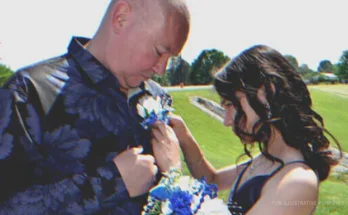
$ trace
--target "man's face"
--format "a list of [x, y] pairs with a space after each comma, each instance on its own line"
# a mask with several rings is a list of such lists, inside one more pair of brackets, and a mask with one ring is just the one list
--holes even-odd
[[162, 76], [166, 70], [167, 63], [170, 57], [179, 54], [187, 38], [188, 31], [177, 26], [180, 22], [174, 17], [169, 17], [167, 21], [161, 20], [152, 20], [152, 22], [135, 22], [127, 27], [117, 41], [117, 50], [111, 50], [118, 53], [117, 55], [113, 55], [107, 54], [110, 56], [117, 56], [116, 59], [110, 59], [110, 61], [114, 61], [114, 63], [110, 62], [111, 70], [115, 72], [121, 86], [126, 89], [138, 87], [142, 82], [150, 78], [155, 74]]

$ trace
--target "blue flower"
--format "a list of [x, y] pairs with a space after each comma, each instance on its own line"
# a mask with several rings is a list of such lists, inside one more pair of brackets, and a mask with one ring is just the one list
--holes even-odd
[[217, 185], [215, 184], [208, 184], [207, 185], [206, 180], [204, 176], [202, 180], [201, 179], [202, 184], [203, 182], [204, 188], [202, 195], [204, 196], [207, 195], [212, 199], [217, 197], [218, 189]]
[[171, 96], [166, 93], [164, 93], [160, 95], [162, 103], [163, 108], [164, 106], [168, 106], [171, 107], [172, 105], [172, 100]]
[[169, 110], [168, 110], [164, 109], [166, 110], [161, 111], [159, 115], [160, 115], [159, 120], [165, 122], [163, 123], [167, 124], [169, 123], [169, 119], [168, 114], [169, 114]]
[[114, 174], [109, 168], [105, 167], [98, 167], [97, 170], [98, 175], [102, 178], [106, 179], [107, 180], [111, 180], [114, 176]]
[[[127, 109], [126, 99], [122, 98], [121, 93], [115, 93], [109, 92], [108, 88], [99, 89], [87, 86], [83, 79], [78, 73], [77, 71], [68, 71], [68, 75], [70, 76], [70, 79], [63, 91], [64, 101], [65, 107], [67, 112], [74, 115], [79, 115], [80, 120], [86, 120], [90, 122], [100, 121], [100, 123], [106, 130], [115, 134], [119, 134], [120, 130], [126, 127], [127, 123], [126, 121], [128, 114]], [[102, 93], [99, 91], [103, 91]]]
[[90, 150], [91, 143], [86, 139], [81, 139], [75, 129], [72, 129], [70, 125], [66, 125], [49, 132], [42, 133], [42, 129], [40, 123], [39, 118], [32, 105], [28, 104], [27, 106], [28, 116], [26, 120], [31, 139], [30, 141], [26, 138], [22, 138], [21, 140], [25, 149], [31, 156], [32, 161], [36, 162], [36, 174], [40, 175], [45, 173], [55, 175], [62, 175], [80, 173], [84, 170], [84, 166], [81, 161], [81, 160], [87, 156]]
[[169, 198], [171, 194], [170, 191], [170, 189], [164, 185], [161, 185], [157, 186], [150, 191], [150, 195], [156, 199], [157, 200], [163, 201]]
[[158, 116], [153, 110], [149, 115], [149, 116], [145, 118], [143, 122], [140, 124], [146, 129], [151, 126], [157, 121], [158, 121]]
[[140, 98], [139, 103], [137, 106], [138, 115], [143, 118], [143, 122], [140, 124], [146, 129], [147, 129], [153, 125], [156, 121], [161, 121], [167, 124], [169, 123], [169, 118], [168, 116], [169, 112], [173, 111], [174, 109], [170, 107], [171, 106], [167, 104], [171, 104], [170, 96], [166, 94], [155, 97], [147, 95], [146, 95], [142, 98]]
[[95, 198], [92, 199], [84, 200], [84, 206], [85, 212], [88, 212], [88, 214], [95, 214], [100, 209], [100, 205], [99, 201]]
[[48, 153], [45, 153], [47, 156], [45, 161], [46, 165], [51, 167], [59, 171], [64, 174], [78, 173], [84, 171], [84, 167], [80, 161], [82, 159], [88, 155], [90, 148], [91, 143], [85, 139], [80, 139], [76, 131], [70, 128], [72, 127], [67, 125], [57, 129], [50, 133], [45, 133], [42, 144], [41, 150], [44, 150]]
[[169, 206], [170, 208], [173, 212], [173, 214], [184, 215], [191, 215], [192, 213], [191, 208], [191, 204], [193, 200], [192, 197], [189, 192], [180, 190], [181, 189], [175, 189], [171, 194], [170, 198], [169, 199], [170, 203]]
[[149, 215], [155, 215], [165, 213], [169, 213], [175, 215], [192, 215], [196, 213], [201, 207], [201, 206], [204, 201], [204, 197], [208, 195], [212, 198], [215, 198], [217, 195], [217, 185], [208, 185], [205, 180], [205, 177], [201, 180], [191, 179], [187, 176], [183, 176], [180, 170], [173, 168], [169, 170], [169, 171], [156, 187], [151, 190], [148, 200], [148, 204], [144, 208], [144, 214]]
[[80, 197], [80, 192], [79, 188], [75, 185], [74, 180], [67, 179], [53, 184], [39, 185], [31, 187], [22, 192], [19, 192], [10, 199], [2, 204], [0, 210], [1, 211], [9, 209], [11, 206], [16, 205], [16, 207], [12, 208], [14, 213], [12, 214], [27, 214], [31, 212], [35, 211], [35, 214], [59, 214], [58, 211], [63, 210], [64, 212], [65, 202], [71, 202], [72, 199], [78, 201]]

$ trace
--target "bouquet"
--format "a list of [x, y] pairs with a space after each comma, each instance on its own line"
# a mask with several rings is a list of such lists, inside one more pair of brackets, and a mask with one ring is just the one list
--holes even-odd
[[194, 215], [194, 214], [201, 215], [226, 215], [230, 213], [222, 200], [217, 198], [217, 194], [218, 190], [216, 184], [207, 184], [205, 179], [200, 180], [194, 179], [191, 177], [182, 175], [181, 171], [174, 168], [167, 172], [163, 177], [158, 185], [150, 190], [148, 199], [148, 203], [144, 208], [142, 215]]

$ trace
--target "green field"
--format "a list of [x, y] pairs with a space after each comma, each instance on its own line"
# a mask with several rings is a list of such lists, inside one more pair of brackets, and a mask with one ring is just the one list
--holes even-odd
[[[194, 106], [189, 103], [189, 96], [201, 96], [218, 102], [218, 96], [210, 90], [197, 90], [193, 91], [171, 92], [174, 102], [175, 113], [182, 116], [188, 126], [199, 143], [207, 159], [217, 168], [236, 163], [236, 159], [243, 153], [242, 145], [237, 137], [235, 137], [230, 128], [225, 127], [218, 121], [214, 119]], [[322, 92], [321, 90], [310, 88], [314, 105], [314, 109], [324, 118], [326, 127], [340, 142], [345, 151], [348, 151], [348, 136], [345, 128], [348, 123], [348, 113], [345, 111], [348, 106], [348, 97], [337, 96], [331, 92]], [[322, 215], [335, 214], [343, 215], [348, 214], [348, 187], [346, 183], [332, 176], [330, 179], [322, 183], [320, 189], [320, 203], [315, 214]], [[221, 192], [218, 196], [226, 200], [228, 192]]]

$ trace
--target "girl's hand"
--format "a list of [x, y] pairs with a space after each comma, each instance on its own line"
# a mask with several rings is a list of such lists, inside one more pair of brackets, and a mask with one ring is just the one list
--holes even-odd
[[171, 127], [162, 122], [159, 121], [154, 124], [154, 126], [152, 129], [152, 134], [153, 138], [151, 142], [152, 144], [154, 155], [156, 162], [161, 172], [166, 172], [173, 167], [177, 167], [181, 168], [181, 164], [180, 151], [179, 141], [175, 134], [175, 133]]

